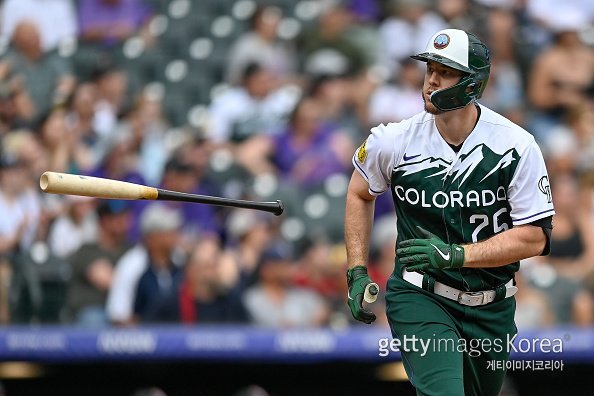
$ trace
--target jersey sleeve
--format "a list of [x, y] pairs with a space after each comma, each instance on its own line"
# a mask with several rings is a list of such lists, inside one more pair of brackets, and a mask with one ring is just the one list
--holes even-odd
[[536, 142], [532, 141], [521, 156], [513, 178], [508, 191], [508, 197], [511, 207], [511, 217], [514, 225], [519, 225], [531, 223], [539, 219], [554, 215], [555, 213], [553, 205], [549, 179], [542, 154]]
[[380, 195], [389, 188], [391, 171], [393, 167], [395, 155], [393, 134], [389, 133], [388, 127], [384, 125], [380, 125], [371, 129], [371, 133], [363, 143], [356, 151], [353, 157], [352, 161], [355, 168], [369, 184], [369, 193], [374, 196]]

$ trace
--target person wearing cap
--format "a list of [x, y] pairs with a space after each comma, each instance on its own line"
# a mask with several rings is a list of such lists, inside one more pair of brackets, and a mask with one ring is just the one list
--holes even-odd
[[[170, 208], [175, 210], [182, 216], [182, 229], [184, 246], [189, 252], [192, 246], [200, 239], [205, 238], [212, 238], [218, 240], [220, 232], [220, 221], [217, 216], [217, 208], [211, 205], [197, 205], [193, 203], [181, 202], [167, 202], [166, 205]], [[202, 173], [188, 157], [174, 152], [165, 165], [161, 183], [161, 188], [174, 191], [179, 191], [204, 195], [217, 195], [215, 188], [212, 184], [208, 182]]]
[[[354, 170], [346, 198], [345, 237], [349, 268], [347, 272], [348, 303], [354, 318], [371, 324], [377, 317], [361, 304], [372, 279], [366, 273], [375, 198], [389, 189], [395, 205], [397, 237], [395, 268], [386, 285], [386, 313], [394, 340], [400, 342], [400, 350], [408, 377], [419, 395], [497, 395], [501, 388], [510, 351], [506, 341], [517, 333], [514, 322], [516, 285], [513, 278], [521, 259], [548, 254], [554, 210], [547, 172], [541, 152], [532, 135], [497, 113], [478, 103], [488, 81], [491, 62], [489, 50], [477, 36], [461, 30], [447, 29], [438, 32], [430, 39], [424, 51], [412, 58], [427, 63], [422, 92], [425, 111], [403, 121], [375, 127], [353, 156]], [[413, 338], [428, 346], [424, 348], [411, 342]]]
[[274, 242], [265, 249], [260, 259], [257, 270], [258, 281], [244, 293], [244, 303], [254, 323], [259, 326], [283, 328], [294, 327], [305, 327], [318, 326], [328, 323], [329, 309], [324, 300], [312, 290], [292, 285], [295, 270], [291, 252], [287, 245]]
[[130, 243], [126, 237], [131, 224], [130, 206], [126, 201], [106, 200], [98, 203], [96, 210], [98, 230], [96, 239], [85, 243], [67, 259], [72, 268], [72, 276], [69, 281], [67, 303], [68, 308], [74, 322], [83, 326], [96, 327], [108, 325], [107, 316], [105, 310], [107, 295], [112, 283], [114, 266], [130, 247]]
[[[48, 241], [50, 249], [57, 257], [66, 258], [75, 252], [83, 245], [87, 243], [91, 243], [97, 239], [98, 229], [98, 222], [94, 212], [95, 206], [94, 199], [91, 197], [68, 195], [65, 199], [64, 212], [54, 220], [49, 228]], [[63, 237], [68, 235], [68, 239]]]
[[175, 291], [180, 279], [180, 273], [173, 261], [174, 252], [179, 242], [179, 230], [182, 224], [181, 214], [161, 203], [151, 203], [142, 213], [140, 218], [141, 242], [127, 251], [116, 264], [111, 287], [108, 294], [106, 309], [110, 322], [117, 324], [130, 324], [135, 323], [159, 304], [161, 298], [166, 298]]
[[185, 264], [183, 278], [176, 292], [170, 293], [168, 298], [161, 299], [155, 307], [143, 318], [147, 322], [175, 322], [188, 324], [227, 323], [247, 323], [250, 319], [242, 301], [242, 294], [244, 287], [236, 280], [234, 284], [229, 284], [225, 278], [224, 269], [227, 258], [218, 241], [208, 238], [200, 240], [196, 243]]

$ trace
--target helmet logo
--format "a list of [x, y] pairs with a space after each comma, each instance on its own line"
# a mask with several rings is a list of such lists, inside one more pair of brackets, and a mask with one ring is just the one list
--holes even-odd
[[447, 34], [443, 33], [441, 34], [440, 34], [434, 39], [434, 43], [433, 44], [436, 49], [443, 49], [448, 46], [450, 42], [450, 38]]

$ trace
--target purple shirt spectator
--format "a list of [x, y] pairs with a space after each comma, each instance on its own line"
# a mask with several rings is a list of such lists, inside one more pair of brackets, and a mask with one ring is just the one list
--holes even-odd
[[[180, 230], [183, 235], [188, 238], [196, 238], [207, 234], [215, 236], [219, 236], [221, 232], [221, 228], [219, 220], [216, 215], [216, 209], [211, 205], [204, 205], [192, 203], [172, 202], [165, 202], [162, 204], [180, 212], [183, 222]], [[133, 214], [133, 224], [130, 233], [130, 239], [133, 241], [139, 241], [141, 235], [140, 228], [140, 218], [143, 211], [150, 203], [150, 201], [134, 201], [132, 210]], [[203, 195], [217, 195], [212, 189], [205, 185], [200, 185], [199, 188], [191, 193]]]
[[78, 8], [80, 34], [84, 40], [102, 43], [108, 45], [112, 45], [129, 37], [142, 27], [152, 14], [152, 10], [141, 0], [80, 0]]
[[350, 0], [347, 7], [352, 13], [356, 15], [357, 19], [364, 21], [374, 21], [378, 19], [380, 12], [378, 5], [376, 0]]
[[345, 172], [345, 167], [339, 160], [332, 149], [332, 139], [336, 135], [335, 130], [330, 124], [320, 124], [316, 129], [313, 135], [306, 143], [298, 143], [296, 138], [290, 127], [283, 133], [275, 137], [274, 148], [275, 153], [273, 160], [276, 166], [278, 167], [282, 174], [303, 185], [312, 185], [323, 182], [330, 175], [336, 173], [341, 173]]

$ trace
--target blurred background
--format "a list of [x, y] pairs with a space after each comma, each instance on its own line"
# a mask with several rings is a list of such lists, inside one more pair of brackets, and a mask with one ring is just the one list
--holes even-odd
[[[532, 132], [545, 155], [556, 212], [551, 255], [524, 261], [517, 276], [517, 324], [521, 335], [564, 338], [566, 349], [559, 355], [518, 354], [515, 359], [563, 360], [563, 370], [510, 370], [502, 394], [591, 394], [591, 373], [594, 363], [594, 2], [543, 0], [199, 0], [3, 0], [0, 5], [0, 395], [212, 395], [413, 394], [396, 354], [378, 356], [378, 339], [390, 336], [381, 297], [372, 307], [379, 319], [369, 327], [354, 322], [346, 305], [346, 256], [343, 239], [344, 198], [352, 169], [351, 156], [375, 124], [397, 122], [423, 110], [420, 94], [425, 64], [409, 60], [437, 30], [450, 27], [472, 31], [490, 46], [493, 59], [490, 81], [481, 102]], [[284, 200], [284, 216], [194, 204], [111, 201], [41, 194], [38, 178], [46, 170], [93, 175], [200, 194], [260, 200]], [[369, 269], [382, 290], [393, 268], [395, 229], [391, 196], [378, 197]]]

